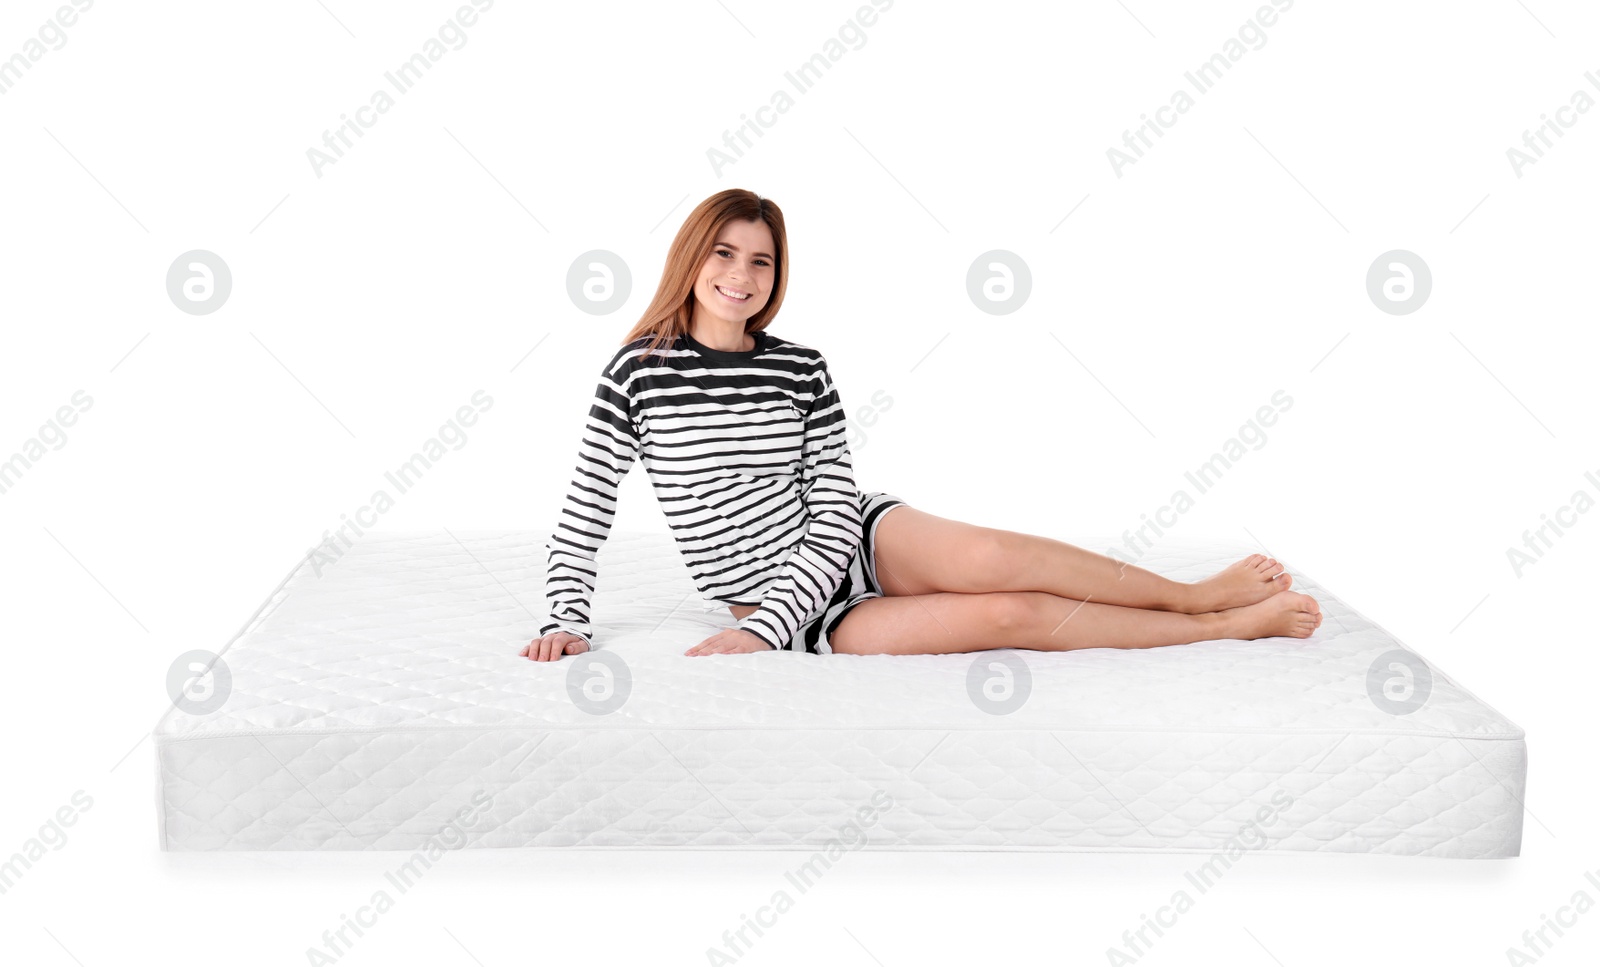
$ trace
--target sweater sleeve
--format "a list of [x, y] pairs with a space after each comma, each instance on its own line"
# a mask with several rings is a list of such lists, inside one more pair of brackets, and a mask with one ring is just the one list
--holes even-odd
[[591, 603], [597, 576], [596, 555], [610, 532], [614, 518], [618, 485], [640, 453], [641, 445], [634, 424], [634, 405], [625, 386], [626, 380], [618, 381], [622, 357], [614, 358], [601, 373], [580, 443], [576, 467], [555, 529], [547, 543], [546, 591], [548, 619], [541, 627], [540, 636], [559, 630], [582, 636], [591, 645]]
[[842, 583], [851, 560], [863, 538], [860, 505], [846, 433], [845, 410], [824, 363], [818, 368], [816, 393], [806, 417], [800, 478], [802, 498], [808, 515], [808, 530], [792, 551], [758, 609], [737, 622], [736, 627], [755, 634], [776, 649], [788, 649], [799, 626], [823, 608]]

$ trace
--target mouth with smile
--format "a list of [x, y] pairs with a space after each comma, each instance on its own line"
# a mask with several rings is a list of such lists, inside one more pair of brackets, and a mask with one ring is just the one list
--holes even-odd
[[725, 300], [734, 304], [739, 304], [747, 302], [752, 297], [752, 293], [741, 290], [727, 288], [717, 285], [713, 285], [716, 292]]

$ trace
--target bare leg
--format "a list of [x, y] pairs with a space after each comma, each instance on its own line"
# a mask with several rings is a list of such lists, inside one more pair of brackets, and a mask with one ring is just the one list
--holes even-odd
[[1174, 581], [1146, 569], [1051, 538], [949, 520], [909, 506], [892, 508], [879, 522], [874, 564], [886, 594], [893, 596], [928, 594], [934, 592], [983, 593], [1010, 591], [1040, 591], [1063, 597], [1133, 608], [1198, 614], [1251, 605], [1290, 587], [1291, 578], [1276, 561], [1265, 555], [1251, 555], [1209, 578], [1192, 584]]
[[1287, 590], [1247, 607], [1195, 615], [1079, 601], [1033, 591], [970, 594], [946, 592], [867, 599], [852, 609], [828, 639], [834, 652], [844, 654], [943, 654], [1012, 647], [1036, 650], [1071, 650], [1085, 648], [1144, 648], [1228, 638], [1308, 637], [1321, 622], [1320, 611], [1312, 597]]

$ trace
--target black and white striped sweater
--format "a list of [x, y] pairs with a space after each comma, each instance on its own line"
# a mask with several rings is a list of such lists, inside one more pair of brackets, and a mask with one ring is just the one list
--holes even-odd
[[728, 352], [707, 348], [686, 334], [650, 355], [647, 336], [622, 347], [603, 369], [581, 441], [576, 469], [548, 548], [546, 593], [549, 617], [540, 635], [561, 629], [590, 640], [597, 553], [614, 520], [618, 484], [636, 458], [645, 466], [678, 546], [703, 596], [719, 605], [758, 605], [759, 609], [736, 623], [778, 649], [788, 649], [799, 626], [822, 609], [841, 583], [862, 538], [862, 520], [847, 440], [845, 412], [821, 354], [816, 350], [758, 330], [753, 350]]

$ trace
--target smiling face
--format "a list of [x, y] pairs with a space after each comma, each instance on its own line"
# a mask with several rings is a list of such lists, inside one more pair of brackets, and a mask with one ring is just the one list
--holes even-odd
[[770, 298], [776, 275], [775, 247], [771, 230], [763, 219], [750, 221], [735, 219], [724, 225], [710, 254], [702, 267], [694, 286], [695, 305], [694, 314], [697, 328], [705, 314], [735, 325], [742, 333], [749, 317], [762, 309]]

